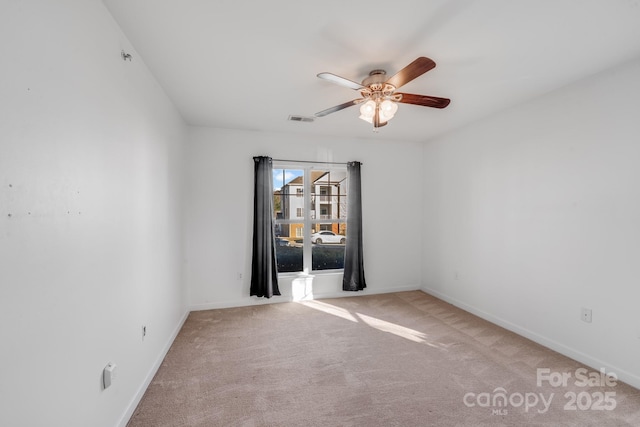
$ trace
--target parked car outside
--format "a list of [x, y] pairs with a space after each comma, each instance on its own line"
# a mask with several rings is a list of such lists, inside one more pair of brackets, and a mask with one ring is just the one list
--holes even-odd
[[321, 231], [311, 235], [311, 241], [316, 244], [345, 244], [346, 240], [346, 236], [342, 235], [338, 235], [330, 231]]
[[290, 244], [289, 240], [286, 239], [281, 237], [276, 237], [276, 245], [279, 246], [289, 246]]

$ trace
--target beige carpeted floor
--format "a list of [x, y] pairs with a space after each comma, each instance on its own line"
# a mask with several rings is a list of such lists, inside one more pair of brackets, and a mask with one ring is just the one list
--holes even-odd
[[[129, 423], [129, 427], [146, 426], [533, 426], [640, 426], [640, 391], [619, 382], [607, 385], [598, 371], [584, 370], [581, 364], [418, 291], [194, 312], [190, 315]], [[585, 375], [592, 384], [583, 384]]]

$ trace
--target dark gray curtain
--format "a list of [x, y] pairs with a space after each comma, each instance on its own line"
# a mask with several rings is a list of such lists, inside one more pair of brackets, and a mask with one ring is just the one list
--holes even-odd
[[255, 166], [254, 187], [253, 247], [252, 256], [252, 270], [250, 296], [254, 296], [270, 298], [274, 295], [280, 295], [278, 284], [278, 275], [275, 248], [275, 240], [273, 210], [273, 192], [272, 159], [268, 157], [254, 157]]
[[349, 185], [348, 191], [347, 212], [347, 234], [344, 264], [343, 291], [356, 291], [363, 290], [366, 286], [363, 263], [362, 213], [361, 190], [361, 163], [357, 162], [349, 162], [347, 165], [348, 181]]

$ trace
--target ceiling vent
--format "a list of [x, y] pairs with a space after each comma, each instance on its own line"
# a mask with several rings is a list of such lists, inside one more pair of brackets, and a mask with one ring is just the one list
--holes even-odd
[[289, 115], [288, 118], [289, 121], [302, 122], [313, 122], [314, 120], [314, 118], [310, 117], [294, 115]]

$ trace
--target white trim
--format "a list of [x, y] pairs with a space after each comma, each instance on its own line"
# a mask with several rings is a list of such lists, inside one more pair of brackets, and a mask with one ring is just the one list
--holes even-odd
[[167, 342], [149, 371], [143, 383], [141, 384], [123, 415], [118, 423], [118, 427], [126, 427], [139, 403], [147, 390], [148, 387], [156, 374], [174, 341], [184, 324], [190, 313], [190, 311], [186, 310]]
[[614, 366], [606, 362], [591, 356], [573, 348], [541, 335], [501, 318], [469, 305], [440, 292], [424, 287], [423, 287], [419, 290], [438, 298], [468, 312], [537, 343], [597, 370], [604, 368], [608, 371], [616, 373], [619, 380], [628, 384], [635, 388], [640, 389], [640, 376]]
[[311, 208], [311, 192], [312, 184], [312, 175], [310, 166], [304, 166], [303, 183], [304, 200], [303, 201], [304, 209], [303, 242], [303, 271], [312, 271], [312, 259], [311, 228], [312, 225], [311, 220], [312, 213]]
[[[198, 311], [247, 306], [261, 305], [294, 302], [292, 295], [282, 295], [276, 296], [270, 299], [253, 297], [247, 297], [238, 299], [202, 304], [195, 304], [190, 307], [191, 311]], [[355, 292], [343, 291], [313, 293], [313, 300], [321, 299], [350, 297], [381, 294], [421, 290], [418, 285], [378, 289], [372, 291], [370, 288], [365, 288], [364, 290]]]

